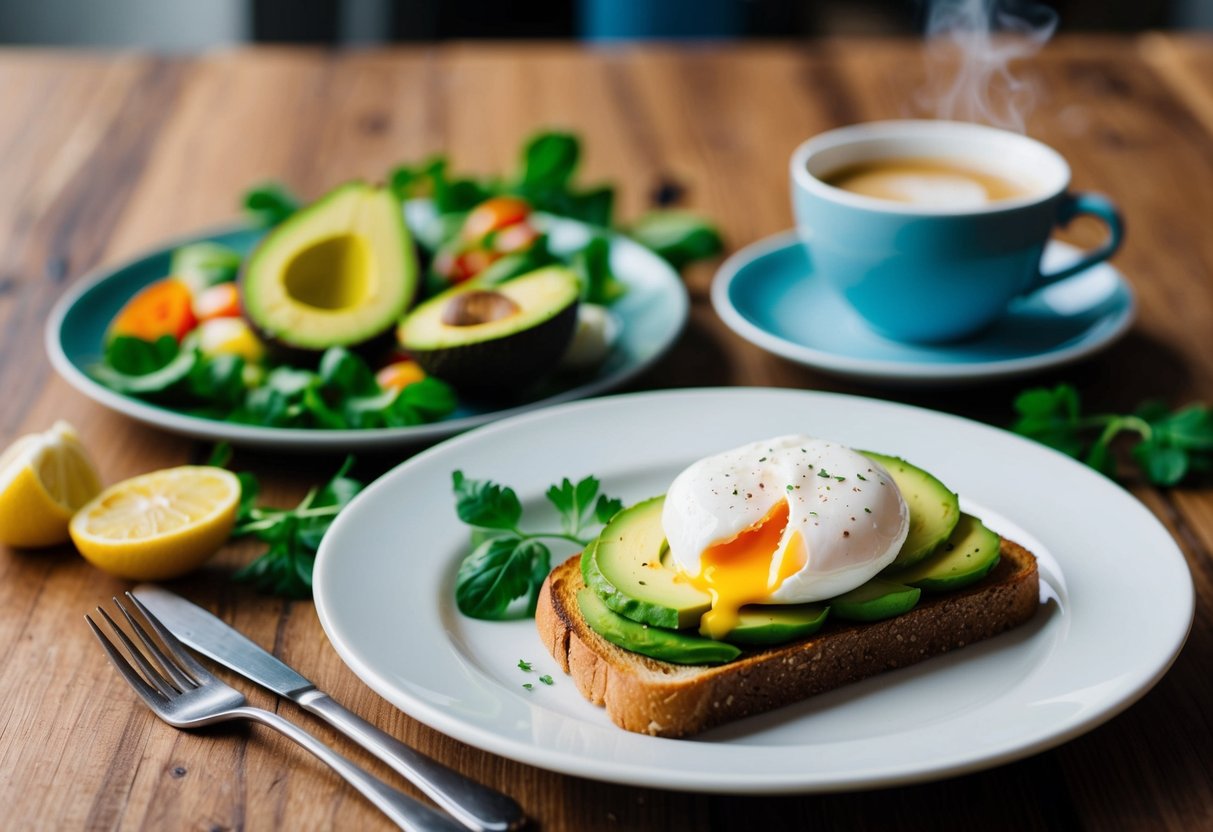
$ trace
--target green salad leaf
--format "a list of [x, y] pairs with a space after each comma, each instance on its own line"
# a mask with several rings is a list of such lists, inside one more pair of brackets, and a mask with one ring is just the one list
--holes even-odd
[[627, 234], [665, 259], [676, 269], [681, 269], [691, 262], [716, 256], [723, 250], [723, 242], [719, 233], [713, 225], [706, 220], [690, 212], [678, 210], [665, 210], [647, 213], [628, 229]]

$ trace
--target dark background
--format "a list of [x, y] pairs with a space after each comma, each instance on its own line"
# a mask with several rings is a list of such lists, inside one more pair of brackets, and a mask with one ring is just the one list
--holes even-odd
[[[517, 0], [0, 0], [0, 43], [145, 48], [184, 52], [249, 42], [271, 42], [355, 45], [471, 39], [764, 38], [790, 38], [832, 35], [892, 35], [922, 32], [928, 0], [534, 0], [525, 3]], [[997, 0], [998, 6], [1014, 10], [1029, 6], [1047, 6], [1059, 13], [1061, 31], [1132, 31], [1155, 28], [1213, 29], [1213, 0]], [[995, 0], [967, 0], [988, 5]]]

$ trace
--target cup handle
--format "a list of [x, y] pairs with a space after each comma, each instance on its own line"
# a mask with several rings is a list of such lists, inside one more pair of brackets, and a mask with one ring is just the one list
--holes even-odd
[[1124, 236], [1124, 223], [1119, 211], [1110, 199], [1100, 194], [1085, 192], [1065, 194], [1059, 207], [1057, 224], [1063, 227], [1076, 217], [1085, 214], [1092, 215], [1100, 219], [1107, 225], [1109, 232], [1107, 240], [1099, 247], [1086, 253], [1072, 264], [1055, 272], [1045, 274], [1038, 270], [1036, 278], [1027, 289], [1029, 293], [1074, 275], [1111, 257], [1120, 246]]

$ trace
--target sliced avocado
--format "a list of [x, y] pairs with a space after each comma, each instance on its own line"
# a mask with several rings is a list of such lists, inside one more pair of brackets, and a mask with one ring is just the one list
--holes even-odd
[[414, 247], [399, 204], [388, 190], [356, 182], [338, 187], [273, 228], [247, 260], [240, 278], [241, 299], [246, 317], [267, 343], [288, 352], [321, 351], [330, 347], [361, 345], [391, 330], [413, 300], [417, 283], [417, 265]]
[[827, 618], [830, 608], [819, 604], [801, 605], [750, 605], [740, 608], [738, 625], [723, 638], [727, 641], [740, 644], [767, 645], [779, 644], [815, 633], [823, 626]]
[[878, 463], [888, 471], [908, 505], [910, 522], [909, 533], [890, 569], [905, 568], [927, 557], [949, 538], [960, 517], [959, 498], [934, 476], [900, 458], [862, 450], [863, 455]]
[[586, 583], [610, 609], [638, 623], [673, 629], [697, 627], [701, 618], [711, 607], [711, 597], [683, 579], [677, 571], [664, 565], [661, 561], [665, 539], [661, 520], [664, 495], [641, 502], [618, 513], [601, 532], [588, 560], [582, 559], [583, 575]]
[[467, 395], [502, 396], [520, 392], [555, 368], [569, 345], [575, 329], [580, 286], [576, 273], [559, 266], [550, 266], [490, 287], [473, 279], [437, 295], [416, 308], [401, 323], [397, 332], [399, 343], [430, 374], [445, 381]]
[[703, 637], [638, 623], [611, 610], [593, 590], [586, 588], [578, 592], [577, 599], [581, 613], [589, 627], [608, 641], [630, 651], [673, 663], [697, 665], [729, 662], [741, 654], [740, 649], [733, 645]]
[[829, 606], [837, 618], [853, 621], [868, 622], [895, 617], [911, 610], [917, 603], [921, 594], [920, 589], [880, 578], [874, 578], [857, 588], [830, 600]]
[[904, 570], [889, 575], [902, 583], [930, 590], [953, 590], [972, 584], [984, 577], [997, 565], [1000, 555], [1000, 537], [972, 515], [962, 513], [952, 534], [936, 553]]

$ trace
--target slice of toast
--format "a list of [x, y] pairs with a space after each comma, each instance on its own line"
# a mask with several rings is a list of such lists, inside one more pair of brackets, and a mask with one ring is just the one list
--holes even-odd
[[554, 569], [542, 587], [535, 618], [539, 634], [548, 650], [588, 700], [605, 708], [613, 722], [630, 731], [665, 737], [685, 737], [721, 724], [789, 704], [893, 668], [899, 668], [997, 634], [1029, 620], [1039, 607], [1039, 579], [1035, 556], [1021, 546], [1003, 538], [999, 565], [980, 582], [953, 592], [924, 594], [915, 609], [894, 618], [870, 623], [854, 623], [831, 620], [816, 635], [787, 644], [748, 650], [732, 662], [715, 666], [679, 665], [651, 658], [618, 647], [595, 633], [581, 616], [575, 595], [584, 585], [576, 555]]

